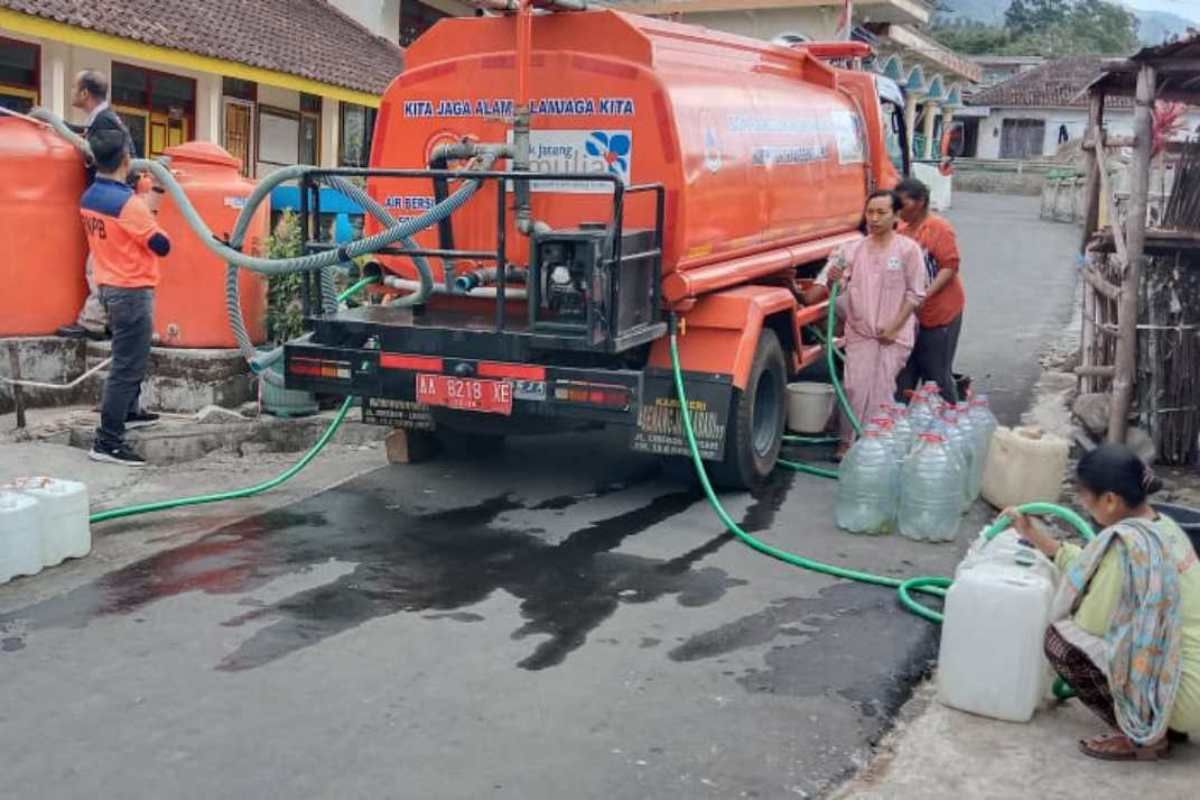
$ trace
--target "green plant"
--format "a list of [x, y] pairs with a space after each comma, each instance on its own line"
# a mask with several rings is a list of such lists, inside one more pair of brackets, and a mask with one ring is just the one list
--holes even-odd
[[[267, 337], [273, 344], [280, 344], [303, 333], [303, 318], [300, 291], [303, 276], [300, 272], [271, 277], [268, 284]], [[292, 210], [285, 210], [281, 215], [272, 233], [266, 241], [266, 254], [268, 258], [277, 259], [297, 257], [302, 251], [299, 218]]]

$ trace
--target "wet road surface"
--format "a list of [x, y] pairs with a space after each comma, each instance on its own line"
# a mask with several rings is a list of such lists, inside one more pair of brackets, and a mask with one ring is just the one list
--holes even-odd
[[[619, 439], [598, 435], [519, 440], [488, 461], [455, 457], [419, 466], [384, 468], [287, 508], [240, 521], [124, 565], [38, 604], [0, 604], [0, 797], [230, 797], [628, 798], [816, 796], [859, 766], [934, 653], [937, 629], [899, 609], [889, 591], [837, 582], [779, 564], [748, 550], [724, 532], [694, 490], [623, 448]], [[953, 548], [843, 535], [833, 529], [831, 485], [814, 477], [782, 475], [754, 496], [730, 496], [728, 506], [746, 528], [814, 557], [892, 574], [946, 574], [958, 558]], [[1017, 399], [1036, 338], [1018, 337], [990, 346]], [[1035, 280], [1059, 260], [999, 264], [1015, 282]], [[100, 537], [154, 523], [147, 517], [101, 528]], [[996, 302], [995, 325], [1009, 324], [1014, 309]], [[1046, 320], [1058, 311], [1053, 291], [1042, 291]], [[988, 358], [989, 348], [970, 344], [968, 358]], [[990, 311], [969, 317], [975, 337]], [[996, 213], [1022, 213], [996, 202]]]

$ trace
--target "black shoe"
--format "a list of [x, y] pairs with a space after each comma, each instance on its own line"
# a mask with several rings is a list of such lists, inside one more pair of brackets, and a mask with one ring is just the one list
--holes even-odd
[[129, 415], [125, 421], [125, 429], [132, 429], [148, 427], [157, 424], [160, 420], [160, 415], [156, 413], [144, 411], [137, 411]]
[[95, 330], [76, 324], [72, 324], [59, 327], [56, 332], [58, 336], [74, 339], [88, 339], [94, 341], [102, 341], [111, 337], [107, 329], [101, 330]]
[[82, 339], [87, 337], [88, 331], [80, 325], [74, 324], [61, 326], [57, 329], [56, 334], [61, 337], [73, 339]]
[[89, 453], [89, 458], [94, 461], [121, 465], [129, 467], [145, 467], [147, 462], [124, 443], [115, 447], [105, 447], [97, 443]]

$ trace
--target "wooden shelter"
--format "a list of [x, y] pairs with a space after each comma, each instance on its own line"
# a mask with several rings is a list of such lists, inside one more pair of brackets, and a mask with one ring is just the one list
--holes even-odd
[[[1084, 144], [1086, 167], [1083, 248], [1085, 259], [1081, 366], [1077, 370], [1084, 392], [1110, 391], [1108, 441], [1125, 441], [1133, 411], [1154, 440], [1161, 460], [1178, 464], [1195, 458], [1200, 424], [1200, 137], [1190, 131], [1189, 143], [1173, 146], [1171, 193], [1161, 205], [1148, 210], [1151, 175], [1155, 159], [1155, 104], [1165, 101], [1200, 106], [1200, 32], [1174, 42], [1147, 48], [1126, 59], [1105, 62], [1102, 75], [1089, 86], [1089, 122]], [[1107, 136], [1103, 119], [1108, 98], [1134, 97], [1133, 137]], [[1118, 150], [1131, 151], [1127, 202], [1119, 203], [1110, 168]]]

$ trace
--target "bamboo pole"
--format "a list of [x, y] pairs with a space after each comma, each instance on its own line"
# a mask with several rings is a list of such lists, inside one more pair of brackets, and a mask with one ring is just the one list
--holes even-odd
[[[1128, 262], [1128, 251], [1125, 234], [1120, 223], [1118, 216], [1117, 197], [1114, 188], [1110, 186], [1110, 177], [1108, 169], [1106, 147], [1102, 134], [1102, 139], [1095, 151], [1099, 170], [1099, 179], [1101, 196], [1109, 203], [1109, 226], [1113, 234], [1114, 246], [1120, 265], [1119, 269], [1123, 272]], [[1143, 198], [1143, 207], [1146, 202]], [[1135, 149], [1135, 161], [1137, 157]]]
[[1103, 146], [1103, 124], [1105, 96], [1098, 92], [1090, 95], [1087, 129], [1084, 140], [1093, 146], [1084, 149], [1086, 178], [1085, 189], [1085, 205], [1083, 235], [1080, 249], [1084, 251], [1098, 226], [1100, 202], [1100, 185], [1099, 164], [1096, 153], [1097, 149]]
[[1076, 372], [1078, 379], [1077, 386], [1082, 393], [1094, 393], [1096, 381], [1093, 376], [1080, 370], [1089, 370], [1095, 367], [1095, 344], [1093, 340], [1094, 334], [1093, 330], [1096, 301], [1094, 288], [1090, 284], [1085, 282], [1082, 291], [1081, 363]]
[[[1100, 188], [1099, 163], [1096, 156], [1096, 149], [1103, 146], [1103, 135], [1102, 131], [1105, 97], [1103, 93], [1095, 92], [1089, 95], [1089, 110], [1087, 128], [1085, 134], [1085, 193], [1083, 223], [1083, 233], [1081, 248], [1086, 258], [1088, 245], [1098, 226], [1100, 203]], [[1081, 336], [1081, 367], [1086, 370], [1095, 366], [1096, 352], [1094, 327], [1096, 316], [1097, 299], [1091, 286], [1085, 285], [1082, 293]], [[1081, 371], [1079, 375], [1078, 387], [1081, 392], [1090, 393], [1095, 391], [1097, 382], [1094, 376]], [[1092, 143], [1092, 148], [1086, 147], [1086, 143]]]
[[[1117, 344], [1108, 435], [1109, 442], [1125, 442], [1130, 404], [1133, 391], [1136, 366], [1139, 281], [1144, 250], [1150, 171], [1152, 128], [1152, 108], [1155, 96], [1156, 78], [1154, 67], [1142, 65], [1138, 73], [1134, 114], [1134, 135], [1136, 140], [1132, 168], [1126, 239], [1127, 260], [1122, 280], [1118, 317], [1120, 333]], [[1114, 221], [1114, 236], [1119, 227]]]
[[1087, 284], [1098, 293], [1110, 300], [1115, 300], [1119, 298], [1120, 294], [1120, 287], [1110, 282], [1099, 273], [1090, 263], [1083, 271], [1083, 276]]

